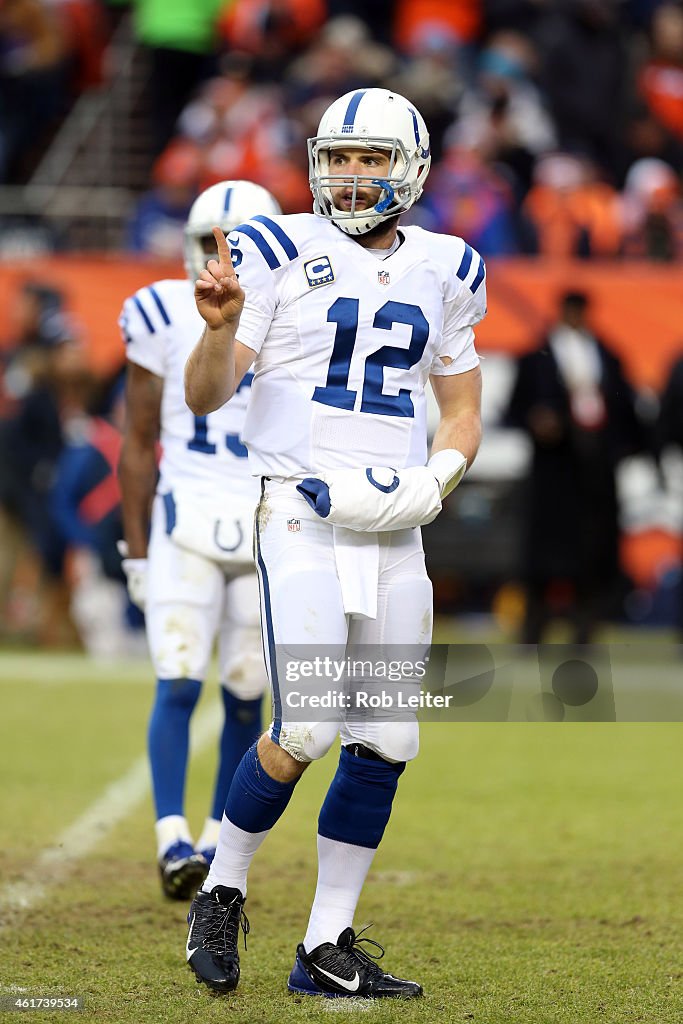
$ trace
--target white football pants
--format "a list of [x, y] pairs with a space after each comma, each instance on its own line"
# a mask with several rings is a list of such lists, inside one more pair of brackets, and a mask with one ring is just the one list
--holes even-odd
[[218, 650], [219, 678], [222, 685], [240, 699], [249, 700], [259, 697], [267, 687], [260, 633], [258, 584], [256, 574], [248, 569], [235, 574], [209, 559], [179, 547], [167, 536], [165, 511], [158, 495], [154, 501], [148, 559], [146, 626], [149, 648], [157, 679], [188, 678], [204, 682], [216, 638]]
[[[303, 714], [288, 715], [291, 685], [282, 678], [283, 653], [291, 647], [324, 655], [352, 657], [355, 649], [374, 651], [377, 657], [391, 657], [392, 649], [412, 649], [426, 653], [432, 638], [432, 587], [426, 571], [419, 527], [376, 534], [379, 558], [376, 618], [361, 617], [345, 612], [332, 528], [312, 510], [291, 481], [279, 482], [265, 479], [256, 519], [256, 554], [261, 596], [261, 610], [264, 650], [273, 694], [274, 718], [269, 735], [295, 759], [307, 762], [323, 757], [339, 733], [343, 745], [358, 741], [393, 763], [413, 759], [418, 752], [419, 736], [417, 720], [381, 721], [369, 715], [342, 721], [299, 721]], [[359, 550], [358, 574], [365, 572], [364, 553]]]

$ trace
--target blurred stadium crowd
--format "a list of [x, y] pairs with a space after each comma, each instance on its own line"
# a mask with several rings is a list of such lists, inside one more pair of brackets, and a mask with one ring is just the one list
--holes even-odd
[[[375, 85], [394, 89], [415, 101], [431, 130], [433, 162], [424, 197], [405, 219], [432, 230], [461, 235], [487, 258], [521, 256], [638, 260], [676, 264], [683, 254], [683, 5], [669, 0], [374, 0], [140, 0], [130, 6], [87, 0], [2, 0], [0, 7], [0, 186], [26, 182], [77, 98], [89, 89], [105, 87], [111, 70], [108, 43], [122, 18], [131, 16], [135, 40], [149, 60], [149, 184], [130, 210], [125, 243], [129, 252], [180, 260], [183, 226], [196, 193], [221, 179], [247, 178], [268, 188], [287, 213], [310, 209], [305, 139], [315, 133], [321, 113], [334, 98], [354, 88]], [[0, 367], [0, 604], [4, 603], [0, 640], [28, 636], [46, 644], [82, 642], [103, 654], [135, 637], [135, 610], [124, 604], [120, 630], [105, 642], [103, 625], [121, 605], [123, 590], [116, 545], [120, 532], [116, 483], [121, 375], [105, 380], [93, 375], [63, 294], [48, 282], [27, 281], [18, 291], [5, 321], [12, 324]], [[683, 442], [676, 395], [681, 367], [673, 371], [659, 420], [656, 402], [611, 445], [610, 475], [621, 457], [639, 451], [657, 455], [667, 441]], [[517, 404], [517, 426], [539, 443]]]
[[[427, 228], [461, 234], [486, 256], [526, 253], [640, 257], [670, 261], [681, 257], [683, 218], [679, 173], [683, 151], [683, 8], [669, 0], [374, 0], [211, 0], [207, 2], [141, 0], [132, 5], [134, 32], [150, 61], [149, 130], [155, 162], [150, 189], [130, 221], [130, 248], [171, 256], [193, 195], [215, 181], [232, 177], [258, 181], [275, 194], [286, 213], [309, 208], [305, 144], [330, 99], [362, 85], [381, 85], [409, 95], [423, 112], [431, 131], [434, 162], [426, 196], [414, 216]], [[78, 94], [107, 80], [107, 40], [124, 8], [91, 0], [4, 0], [0, 12], [0, 183], [21, 182]]]

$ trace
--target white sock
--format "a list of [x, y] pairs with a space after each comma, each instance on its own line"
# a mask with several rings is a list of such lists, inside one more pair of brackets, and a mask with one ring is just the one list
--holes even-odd
[[203, 829], [199, 839], [196, 845], [197, 851], [203, 851], [217, 847], [220, 827], [221, 823], [219, 820], [210, 817], [206, 817]]
[[184, 841], [193, 846], [193, 842], [186, 817], [179, 815], [169, 815], [157, 820], [155, 826], [158, 860], [162, 859], [168, 849], [177, 841]]
[[253, 857], [270, 830], [257, 833], [252, 833], [242, 830], [223, 815], [216, 852], [209, 873], [202, 886], [203, 891], [210, 892], [215, 885], [222, 885], [238, 889], [245, 897], [247, 889], [247, 873]]
[[317, 840], [319, 865], [317, 887], [303, 944], [308, 953], [324, 942], [336, 943], [341, 932], [352, 925], [355, 911], [365, 879], [372, 863], [376, 850], [340, 842], [318, 835]]

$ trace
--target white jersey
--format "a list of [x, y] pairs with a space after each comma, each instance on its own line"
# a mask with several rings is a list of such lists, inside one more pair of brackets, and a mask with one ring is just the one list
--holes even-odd
[[257, 481], [249, 474], [246, 448], [241, 438], [252, 376], [247, 374], [235, 396], [225, 406], [206, 416], [195, 416], [184, 402], [184, 366], [202, 333], [204, 323], [196, 308], [192, 286], [188, 280], [163, 280], [140, 290], [125, 301], [119, 322], [127, 348], [127, 358], [164, 380], [161, 414], [161, 437], [162, 453], [158, 491], [165, 494], [177, 487], [189, 488], [195, 493], [243, 495], [257, 501], [259, 493]]
[[325, 219], [312, 214], [254, 218], [228, 234], [232, 260], [247, 297], [236, 337], [256, 353], [251, 399], [242, 436], [249, 449], [250, 468], [254, 474], [280, 478], [301, 477], [317, 471], [377, 465], [399, 468], [424, 464], [427, 458], [426, 403], [424, 389], [430, 374], [447, 375], [469, 371], [478, 365], [472, 328], [486, 313], [484, 260], [460, 238], [431, 233], [417, 227], [399, 228], [400, 246], [388, 257], [378, 258]]

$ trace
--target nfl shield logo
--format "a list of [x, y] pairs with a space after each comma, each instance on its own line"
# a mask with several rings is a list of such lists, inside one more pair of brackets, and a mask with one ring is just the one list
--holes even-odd
[[300, 532], [301, 528], [301, 524], [300, 520], [295, 518], [287, 519], [287, 527], [288, 531], [293, 533]]
[[389, 285], [390, 281], [390, 273], [384, 270], [380, 270], [378, 273], [378, 284], [385, 286]]

